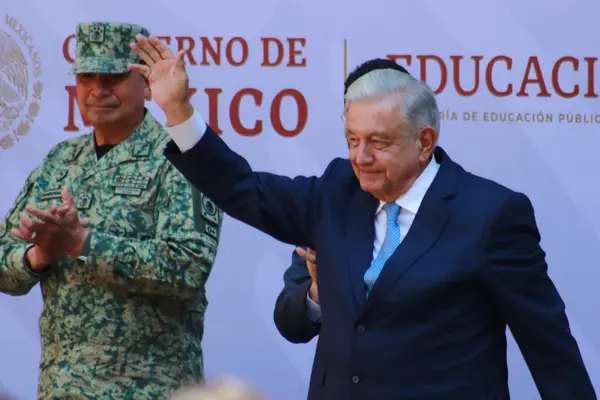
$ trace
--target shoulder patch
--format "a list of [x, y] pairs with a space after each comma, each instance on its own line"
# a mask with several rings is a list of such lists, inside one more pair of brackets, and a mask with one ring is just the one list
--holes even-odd
[[223, 214], [213, 201], [192, 187], [192, 195], [194, 219], [195, 227], [198, 232], [206, 234], [211, 237], [218, 240], [219, 236], [221, 223]]
[[201, 211], [203, 218], [215, 224], [215, 225], [219, 225], [220, 218], [219, 217], [219, 210], [215, 203], [210, 200], [209, 198], [204, 195], [201, 195]]
[[215, 239], [217, 239], [219, 238], [219, 234], [218, 230], [214, 227], [207, 224], [207, 225], [204, 226], [205, 230], [206, 233]]

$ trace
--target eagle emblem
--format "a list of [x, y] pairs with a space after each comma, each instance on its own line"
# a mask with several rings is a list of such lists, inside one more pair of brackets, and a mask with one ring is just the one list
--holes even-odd
[[29, 133], [36, 118], [39, 114], [41, 97], [44, 87], [41, 81], [42, 72], [40, 58], [35, 46], [32, 42], [20, 42], [21, 35], [27, 38], [31, 39], [26, 29], [14, 18], [6, 15], [6, 23], [10, 30], [0, 30], [0, 149], [7, 149], [15, 145], [21, 138]]
[[95, 23], [90, 26], [89, 33], [89, 42], [92, 43], [100, 43], [104, 42], [105, 36], [105, 29], [103, 24], [101, 24]]
[[29, 76], [28, 63], [18, 43], [6, 32], [0, 31], [0, 132], [4, 132], [8, 130], [13, 121], [18, 117], [25, 106], [29, 95], [28, 90]]

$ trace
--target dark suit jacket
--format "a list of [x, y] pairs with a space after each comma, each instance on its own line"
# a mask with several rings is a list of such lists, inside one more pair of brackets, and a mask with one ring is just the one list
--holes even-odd
[[294, 251], [292, 255], [292, 264], [284, 274], [284, 288], [279, 295], [276, 301], [274, 313], [274, 321], [277, 328], [281, 335], [289, 341], [293, 343], [307, 343], [320, 333], [321, 322], [315, 323], [309, 319], [306, 303], [306, 297], [312, 283], [312, 281], [306, 265], [306, 261], [302, 258]]
[[268, 173], [254, 172], [245, 160], [234, 152], [209, 128], [195, 147], [181, 154], [172, 142], [164, 154], [190, 181], [228, 214], [288, 244], [311, 247], [318, 253], [317, 269], [322, 316], [319, 338], [310, 382], [309, 400], [380, 400], [384, 399], [453, 400], [508, 399], [505, 327], [510, 327], [544, 399], [569, 400], [590, 400], [596, 397], [566, 317], [564, 304], [549, 277], [532, 206], [527, 197], [491, 181], [468, 173], [439, 148], [434, 153], [441, 166], [405, 239], [388, 261], [367, 300], [362, 276], [371, 262], [374, 233], [374, 213], [379, 201], [361, 189], [348, 160], [334, 159], [322, 176], [289, 178]]

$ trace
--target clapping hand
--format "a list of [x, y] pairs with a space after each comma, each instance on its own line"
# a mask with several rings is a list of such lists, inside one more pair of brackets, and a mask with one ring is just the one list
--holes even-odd
[[87, 228], [90, 220], [80, 219], [76, 205], [66, 186], [62, 191], [63, 203], [59, 206], [53, 206], [46, 211], [42, 210], [31, 205], [26, 205], [26, 210], [33, 218], [25, 212], [21, 212], [19, 227], [11, 230], [13, 236], [35, 245], [28, 251], [27, 258], [32, 268], [38, 269], [55, 262], [65, 254], [77, 256], [81, 253], [89, 232]]

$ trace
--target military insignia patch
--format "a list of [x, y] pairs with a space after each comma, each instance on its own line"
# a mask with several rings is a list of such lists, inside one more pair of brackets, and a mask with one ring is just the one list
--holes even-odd
[[91, 206], [93, 200], [93, 196], [92, 193], [86, 192], [82, 192], [78, 197], [77, 204], [77, 208], [81, 210], [89, 209]]
[[132, 153], [134, 157], [146, 157], [150, 155], [150, 144], [146, 143], [137, 143], [139, 144], [135, 144], [133, 148]]
[[105, 38], [105, 29], [104, 24], [96, 23], [95, 23], [90, 26], [89, 31], [89, 42], [92, 43], [100, 43], [104, 42]]
[[214, 202], [213, 202], [206, 196], [202, 195], [202, 210], [201, 212], [203, 217], [209, 221], [217, 225], [219, 224], [218, 209]]
[[83, 148], [84, 147], [80, 146], [75, 148], [71, 151], [71, 153], [67, 159], [68, 162], [72, 162], [76, 161], [79, 156], [83, 150]]
[[207, 224], [206, 226], [205, 224], [205, 232], [210, 236], [216, 239], [218, 238], [218, 233], [216, 228]]
[[115, 194], [123, 195], [136, 196], [140, 196], [142, 192], [148, 188], [150, 181], [150, 177], [144, 176], [139, 174], [137, 175], [116, 175], [113, 180], [111, 184], [115, 189]]
[[56, 177], [56, 181], [59, 182], [63, 180], [67, 175], [68, 174], [68, 170], [64, 169], [66, 170], [60, 170]]
[[62, 190], [60, 189], [53, 189], [44, 192], [40, 195], [39, 200], [40, 201], [45, 201], [58, 199], [62, 199]]
[[142, 191], [141, 189], [128, 187], [116, 187], [114, 193], [118, 195], [134, 196], [138, 197], [141, 195]]

